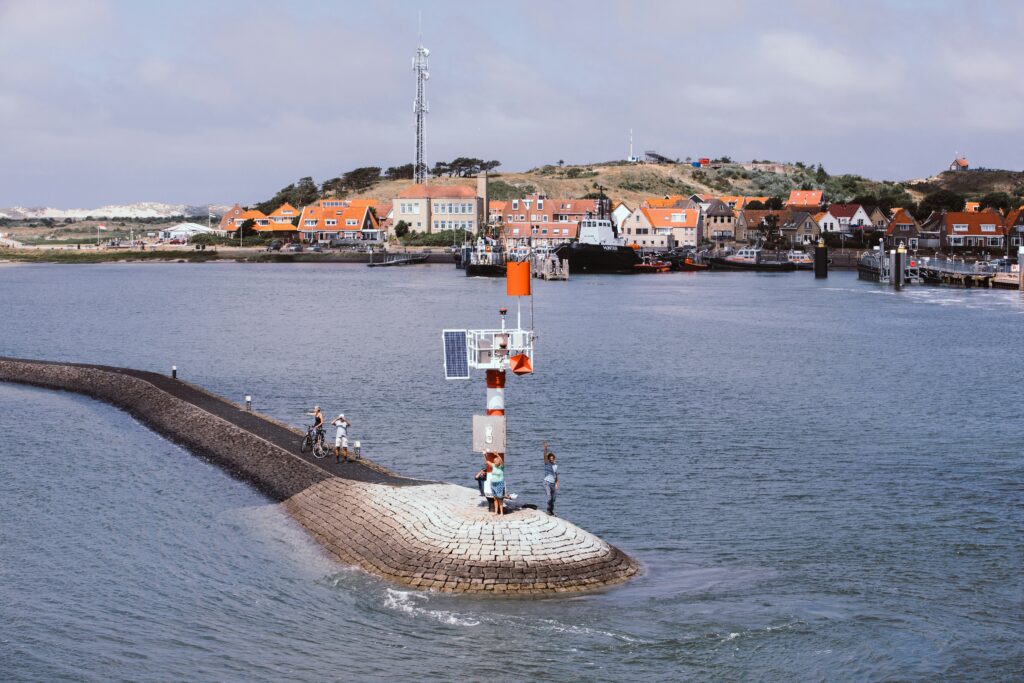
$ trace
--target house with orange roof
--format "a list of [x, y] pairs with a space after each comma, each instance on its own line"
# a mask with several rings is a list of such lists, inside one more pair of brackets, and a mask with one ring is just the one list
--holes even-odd
[[339, 199], [327, 199], [303, 208], [300, 216], [298, 229], [304, 241], [308, 243], [327, 243], [338, 240], [351, 241], [381, 241], [386, 237], [380, 227], [375, 213], [367, 203], [353, 204]]
[[897, 248], [901, 243], [909, 249], [914, 250], [920, 248], [921, 232], [921, 224], [906, 210], [899, 208], [895, 212], [885, 231], [884, 242], [887, 249]]
[[238, 202], [233, 207], [224, 214], [219, 221], [218, 230], [224, 233], [235, 230], [235, 225], [234, 220], [242, 215], [245, 211]]
[[703, 238], [703, 216], [698, 209], [638, 207], [623, 222], [620, 233], [626, 244], [633, 245], [645, 250], [667, 250], [679, 247], [695, 247], [700, 245]]
[[646, 197], [640, 206], [651, 208], [684, 208], [689, 198], [679, 195], [666, 195], [663, 197]]
[[785, 204], [786, 208], [792, 208], [806, 210], [815, 213], [823, 202], [823, 190], [792, 190]]
[[[259, 210], [254, 209], [244, 210], [241, 214], [232, 215], [231, 220], [224, 226], [224, 231], [228, 233], [237, 231], [239, 227], [247, 221], [252, 220], [254, 224], [254, 230], [259, 231], [261, 228], [269, 225], [269, 218]], [[233, 210], [228, 214], [234, 214]]]
[[945, 212], [934, 215], [924, 227], [938, 230], [941, 249], [952, 251], [968, 249], [999, 248], [1003, 246], [1005, 237], [1003, 220], [1000, 214], [986, 210], [979, 212]]
[[505, 200], [489, 200], [488, 215], [488, 223], [493, 224], [497, 224], [503, 222], [505, 212], [509, 202]]
[[395, 225], [404, 221], [412, 231], [431, 233], [448, 230], [463, 230], [474, 234], [478, 232], [484, 215], [483, 199], [478, 196], [476, 189], [463, 185], [432, 185], [414, 184], [399, 193], [392, 203], [392, 219]]
[[981, 207], [980, 202], [976, 201], [966, 201], [964, 211], [969, 212], [979, 212]]
[[950, 164], [949, 169], [951, 171], [964, 171], [969, 170], [969, 164], [966, 158], [961, 155], [957, 155], [952, 163]]
[[514, 245], [545, 245], [552, 247], [577, 239], [580, 221], [565, 221], [561, 222], [549, 221], [543, 221], [530, 224], [517, 223], [513, 224], [502, 223], [502, 232], [507, 244]]
[[723, 196], [718, 198], [729, 207], [735, 211], [740, 211], [744, 209], [749, 202], [756, 201], [763, 203], [767, 202], [769, 198], [765, 196]]
[[783, 210], [755, 209], [744, 209], [738, 213], [735, 224], [735, 241], [740, 242], [751, 242], [755, 235], [750, 234], [762, 231], [769, 221], [774, 220], [776, 225], [783, 223]]
[[[506, 236], [519, 244], [526, 240], [540, 241], [545, 239], [548, 245], [575, 239], [578, 234], [580, 222], [586, 218], [596, 217], [599, 213], [601, 199], [553, 199], [541, 194], [533, 194], [518, 198], [512, 198], [504, 203], [503, 212], [492, 216], [504, 227]], [[603, 199], [606, 215], [609, 208], [609, 199]]]

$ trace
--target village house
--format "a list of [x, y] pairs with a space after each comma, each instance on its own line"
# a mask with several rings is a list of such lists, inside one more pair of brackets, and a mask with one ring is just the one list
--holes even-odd
[[893, 249], [898, 247], [900, 243], [904, 244], [908, 249], [915, 250], [920, 247], [921, 229], [920, 223], [904, 209], [897, 209], [885, 231], [884, 241], [886, 249]]
[[730, 208], [736, 211], [740, 211], [744, 209], [748, 203], [756, 201], [762, 204], [768, 201], [769, 197], [763, 196], [722, 196], [718, 198]]
[[412, 231], [431, 233], [448, 230], [463, 230], [474, 234], [479, 231], [481, 217], [483, 213], [483, 202], [474, 189], [463, 185], [429, 185], [415, 184], [400, 192], [392, 203], [392, 220], [395, 225], [404, 221]]
[[812, 214], [806, 211], [795, 211], [785, 211], [778, 225], [784, 240], [794, 246], [813, 244], [819, 239], [820, 229]]
[[875, 232], [884, 232], [888, 226], [889, 218], [881, 208], [877, 206], [872, 206], [868, 207], [863, 207], [868, 216]]
[[338, 240], [351, 241], [380, 241], [385, 237], [381, 232], [377, 218], [367, 202], [351, 203], [333, 197], [305, 207], [301, 212], [298, 229], [304, 241], [308, 243], [327, 243]]
[[949, 251], [972, 249], [989, 249], [1003, 247], [1004, 229], [1002, 218], [999, 214], [987, 210], [980, 212], [944, 212], [933, 216], [924, 227], [932, 227], [938, 231], [941, 249]]
[[1009, 241], [1009, 246], [1014, 247], [1019, 247], [1024, 246], [1024, 207], [1010, 212], [1007, 216], [1005, 222], [1005, 228], [1006, 236]]
[[718, 199], [714, 199], [708, 204], [707, 208], [703, 211], [704, 235], [706, 239], [719, 244], [735, 241], [735, 227], [736, 217], [733, 211], [728, 206]]
[[969, 170], [969, 165], [967, 159], [963, 156], [957, 155], [953, 162], [950, 164], [949, 169], [951, 171], [964, 171]]
[[519, 223], [512, 225], [506, 224], [502, 225], [502, 233], [507, 243], [513, 245], [545, 245], [552, 248], [564, 243], [577, 239], [580, 222], [557, 222], [547, 221], [528, 225]]
[[744, 209], [738, 214], [735, 225], [735, 241], [750, 243], [756, 239], [756, 233], [762, 230], [773, 216], [777, 225], [782, 219], [783, 210], [756, 209]]
[[221, 218], [218, 225], [218, 229], [222, 234], [236, 229], [235, 219], [241, 216], [245, 211], [237, 202], [233, 207], [226, 212]]
[[969, 212], [980, 212], [981, 208], [980, 202], [976, 201], [966, 201], [965, 204], [964, 211]]
[[823, 201], [823, 190], [793, 190], [785, 203], [785, 207], [797, 210], [802, 210], [814, 213], [818, 211]]
[[642, 207], [653, 208], [685, 208], [689, 198], [679, 195], [666, 195], [663, 197], [646, 197], [641, 204]]
[[269, 225], [269, 218], [259, 210], [251, 209], [243, 211], [239, 214], [232, 209], [225, 217], [231, 216], [229, 220], [222, 219], [221, 223], [224, 227], [221, 229], [226, 233], [235, 233], [246, 221], [253, 220], [253, 231], [259, 231]]
[[831, 204], [818, 223], [820, 231], [824, 233], [841, 233], [851, 235], [856, 230], [873, 229], [873, 225], [869, 216], [862, 206], [858, 204]]
[[659, 208], [639, 207], [623, 223], [622, 236], [626, 244], [635, 245], [644, 250], [668, 250], [678, 247], [698, 247], [702, 240], [703, 222], [701, 213], [695, 209]]
[[632, 211], [625, 203], [620, 201], [614, 207], [611, 212], [611, 221], [621, 235], [623, 221], [631, 215]]

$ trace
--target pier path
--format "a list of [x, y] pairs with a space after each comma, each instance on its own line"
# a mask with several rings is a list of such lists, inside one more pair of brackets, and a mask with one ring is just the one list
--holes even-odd
[[210, 460], [274, 498], [334, 559], [404, 585], [445, 591], [499, 594], [541, 594], [593, 590], [621, 583], [638, 572], [638, 564], [625, 553], [563, 519], [525, 508], [503, 517], [491, 516], [476, 489], [400, 476], [368, 460], [335, 464], [332, 456], [319, 460], [298, 451], [303, 434], [273, 419], [247, 410], [192, 384], [157, 373], [124, 368], [0, 357], [0, 380], [80, 393], [122, 408], [159, 433]]

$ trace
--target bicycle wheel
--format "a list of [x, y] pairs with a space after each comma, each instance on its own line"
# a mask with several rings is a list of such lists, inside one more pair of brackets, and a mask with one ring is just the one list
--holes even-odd
[[322, 441], [316, 441], [313, 445], [313, 454], [317, 459], [321, 459], [325, 457], [326, 453], [326, 449], [325, 449]]
[[311, 437], [307, 434], [304, 438], [301, 444], [300, 448], [300, 452], [305, 453], [313, 449], [313, 441]]

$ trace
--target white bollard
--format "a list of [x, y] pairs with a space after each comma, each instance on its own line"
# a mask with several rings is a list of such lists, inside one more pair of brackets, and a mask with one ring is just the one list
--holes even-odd
[[176, 379], [177, 367], [174, 365], [172, 365], [171, 370], [171, 375], [172, 379]]
[[361, 459], [361, 442], [357, 440], [353, 442], [353, 452], [356, 459]]
[[252, 408], [252, 399], [251, 395], [246, 395], [245, 398], [245, 402], [246, 410], [247, 412], [251, 412]]

